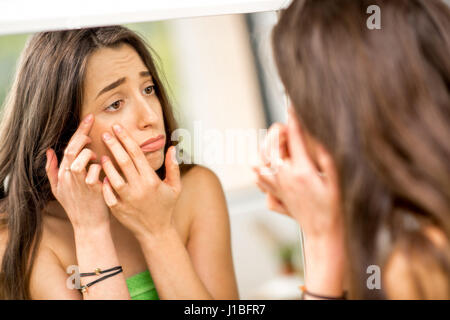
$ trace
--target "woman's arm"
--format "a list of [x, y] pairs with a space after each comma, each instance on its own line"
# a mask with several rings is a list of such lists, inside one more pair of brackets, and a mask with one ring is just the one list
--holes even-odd
[[[305, 277], [304, 281], [307, 291], [313, 294], [329, 297], [341, 297], [344, 291], [344, 279], [346, 256], [342, 235], [330, 235], [320, 238], [305, 239], [304, 247], [305, 261]], [[303, 299], [316, 299], [315, 297], [305, 294]]]
[[196, 166], [187, 173], [182, 187], [186, 193], [182, 196], [190, 202], [186, 210], [192, 210], [193, 220], [189, 236], [189, 241], [186, 249], [174, 227], [165, 232], [142, 239], [141, 245], [160, 297], [172, 299], [238, 299], [238, 292], [235, 278], [231, 251], [229, 219], [225, 199], [220, 182], [213, 172], [203, 167]]
[[[110, 232], [109, 210], [103, 198], [102, 190], [103, 184], [98, 180], [101, 168], [100, 164], [91, 164], [88, 170], [89, 161], [97, 158], [93, 151], [85, 147], [93, 141], [88, 135], [95, 120], [94, 116], [91, 114], [82, 121], [66, 147], [60, 165], [55, 151], [51, 148], [46, 151], [47, 157], [46, 170], [53, 194], [64, 209], [74, 230], [77, 259], [82, 273], [93, 272], [95, 268], [106, 269], [119, 265], [118, 260]], [[94, 284], [83, 294], [85, 299], [130, 299], [126, 283], [122, 273]], [[46, 283], [47, 278], [37, 280], [43, 284], [41, 294], [45, 296], [47, 290], [52, 290]], [[82, 277], [82, 286], [101, 276]], [[61, 271], [58, 277], [62, 278]], [[62, 283], [57, 287], [61, 289]]]
[[[115, 299], [130, 299], [126, 283], [123, 272], [99, 282], [89, 287], [87, 293], [82, 294], [72, 284], [69, 273], [64, 269], [55, 253], [49, 247], [43, 246], [39, 249], [30, 280], [30, 293], [32, 299], [47, 300], [51, 300], [56, 299], [61, 300], [94, 299], [98, 300]], [[89, 233], [87, 230], [75, 230], [75, 241], [79, 272], [93, 272], [96, 268], [107, 269], [111, 267], [119, 265], [117, 256], [109, 230], [104, 230], [98, 229]], [[96, 276], [80, 277], [81, 285], [84, 285], [109, 273]]]
[[[289, 116], [287, 126], [280, 124], [271, 125], [266, 142], [261, 149], [262, 166], [253, 168], [257, 175], [257, 184], [262, 191], [268, 194], [267, 202], [269, 209], [292, 216], [299, 224], [304, 232], [305, 240], [305, 268], [306, 274], [305, 281], [306, 291], [312, 294], [330, 297], [340, 297], [343, 293], [346, 252], [344, 243], [344, 226], [341, 205], [337, 172], [330, 154], [321, 145], [305, 135], [292, 108], [288, 107]], [[265, 174], [261, 171], [264, 167], [271, 168], [271, 174]], [[314, 296], [306, 294], [305, 298], [311, 298]], [[314, 157], [309, 156], [314, 153]]]
[[[77, 259], [80, 273], [93, 272], [97, 268], [104, 270], [120, 265], [116, 251], [109, 228], [102, 229], [98, 228], [94, 230], [74, 230]], [[89, 287], [87, 291], [83, 294], [84, 300], [92, 299], [96, 300], [101, 299], [125, 299], [129, 301], [130, 297], [123, 271], [113, 276], [98, 282]], [[112, 273], [117, 272], [117, 270], [106, 273], [92, 276], [81, 277], [81, 285], [85, 285], [95, 280]]]

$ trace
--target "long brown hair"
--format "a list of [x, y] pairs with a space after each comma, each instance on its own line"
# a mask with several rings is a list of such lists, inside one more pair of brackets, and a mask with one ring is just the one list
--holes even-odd
[[[88, 57], [96, 50], [103, 47], [116, 47], [126, 43], [134, 48], [150, 72], [154, 80], [156, 92], [162, 106], [166, 136], [170, 137], [172, 133], [177, 127], [170, 104], [154, 62], [154, 54], [144, 40], [134, 32], [122, 26], [109, 26], [107, 27], [37, 33], [29, 39], [21, 56], [15, 79], [4, 108], [0, 130], [0, 209], [3, 227], [8, 227], [8, 240], [1, 265], [0, 296], [4, 299], [29, 299], [29, 282], [31, 271], [42, 232], [42, 210], [49, 201], [55, 200], [47, 178], [45, 169], [46, 157], [45, 153], [48, 148], [54, 148], [59, 162], [62, 158], [64, 149], [80, 123], [81, 108], [83, 93], [83, 83]], [[164, 164], [157, 172], [162, 180], [165, 175]], [[192, 166], [182, 164], [180, 168], [182, 174]], [[165, 152], [174, 143], [167, 138]]]
[[[387, 296], [385, 290], [367, 290], [367, 266], [376, 265], [383, 267], [395, 248], [401, 248], [410, 256], [419, 257], [421, 261], [434, 261], [439, 271], [446, 276], [445, 290], [450, 290], [450, 262], [448, 245], [439, 251], [420, 227], [426, 223], [439, 229], [450, 242], [450, 234], [450, 9], [442, 1], [433, 0], [294, 0], [288, 9], [282, 12], [280, 19], [273, 32], [274, 55], [280, 76], [294, 106], [299, 120], [307, 133], [321, 143], [334, 159], [338, 174], [345, 220], [349, 261], [350, 298], [383, 298]], [[368, 29], [366, 22], [370, 15], [365, 12], [370, 5], [378, 5], [381, 13], [381, 29]], [[416, 279], [417, 292], [424, 294], [423, 280]], [[411, 264], [410, 271], [413, 276], [421, 278]]]

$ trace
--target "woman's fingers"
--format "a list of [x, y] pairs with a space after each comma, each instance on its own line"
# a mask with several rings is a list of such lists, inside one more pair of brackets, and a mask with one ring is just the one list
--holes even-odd
[[[49, 148], [46, 153], [47, 160], [46, 165], [46, 170], [53, 194], [56, 196], [57, 194], [56, 189], [58, 185], [58, 172], [59, 174], [58, 161], [56, 155], [53, 149]], [[71, 173], [80, 178], [84, 178], [87, 164], [92, 159], [97, 159], [95, 154], [92, 150], [84, 148], [82, 151], [72, 164], [70, 168], [71, 168]], [[89, 166], [89, 170], [84, 181], [89, 185], [94, 185], [99, 182], [99, 177], [101, 170], [101, 165], [97, 164], [93, 164]]]
[[72, 173], [76, 176], [84, 179], [85, 178], [86, 170], [86, 165], [87, 167], [89, 161], [91, 160], [95, 160], [96, 159], [96, 155], [92, 150], [85, 148], [84, 148], [72, 163], [70, 167]]
[[266, 193], [269, 191], [258, 181], [255, 182], [258, 187], [262, 193]]
[[167, 151], [165, 159], [166, 175], [164, 182], [168, 184], [175, 190], [178, 192], [181, 191], [181, 187], [180, 174], [179, 166], [175, 156], [176, 151], [174, 146], [171, 146]]
[[283, 125], [284, 126], [280, 129], [279, 144], [279, 149], [278, 147], [279, 156], [281, 159], [285, 159], [285, 158], [289, 157], [288, 151], [287, 140], [287, 126]]
[[151, 177], [156, 179], [159, 178], [152, 168], [150, 166], [146, 157], [144, 153], [138, 144], [129, 134], [126, 129], [118, 124], [114, 124], [113, 128], [116, 135], [122, 143], [130, 156], [135, 165], [138, 172], [142, 175], [147, 177], [150, 175]]
[[276, 160], [279, 158], [284, 159], [287, 155], [287, 148], [286, 141], [287, 143], [286, 132], [286, 125], [279, 123], [275, 123], [270, 126], [266, 138], [263, 143], [260, 152], [260, 157], [264, 165], [269, 166]]
[[271, 126], [271, 131], [269, 135], [269, 151], [267, 155], [272, 161], [274, 157], [284, 159], [287, 155], [287, 136], [286, 131], [287, 133], [287, 128], [285, 124], [276, 123]]
[[109, 157], [103, 155], [102, 160], [102, 167], [108, 179], [109, 184], [110, 184], [119, 195], [123, 194], [127, 185], [127, 184], [119, 173], [114, 166], [114, 165]]
[[271, 188], [266, 184], [259, 180], [255, 182], [257, 183], [256, 184], [261, 191], [262, 192], [266, 194], [266, 206], [267, 206], [269, 210], [276, 211], [276, 212], [289, 215], [289, 214], [287, 210], [279, 199], [271, 193]]
[[111, 185], [108, 178], [106, 176], [103, 181], [103, 187], [102, 185], [103, 191], [103, 196], [105, 201], [108, 206], [108, 207], [112, 208], [116, 206], [118, 204], [118, 200], [115, 194], [114, 193]]
[[266, 200], [266, 204], [269, 210], [275, 211], [282, 214], [289, 215], [289, 213], [280, 200], [270, 193], [268, 193], [267, 196]]
[[78, 155], [83, 148], [88, 144], [92, 142], [91, 138], [88, 135], [92, 127], [94, 120], [94, 116], [91, 114], [85, 118], [79, 126], [77, 130], [72, 137], [69, 142], [64, 152], [64, 156], [61, 162], [59, 174], [59, 178], [61, 175], [66, 170], [64, 169], [69, 167]]
[[[127, 151], [124, 148], [116, 137], [107, 132], [103, 133], [103, 139], [105, 143], [111, 152], [125, 177], [129, 183], [139, 181], [139, 173], [136, 167], [134, 162]], [[131, 151], [135, 154], [131, 155], [136, 159], [138, 153], [136, 149]], [[111, 178], [110, 181], [114, 187], [114, 182]]]
[[91, 164], [89, 167], [89, 169], [85, 179], [85, 183], [90, 186], [94, 186], [100, 182], [99, 178], [100, 174], [102, 168], [100, 164]]
[[274, 175], [262, 175], [260, 172], [258, 167], [253, 167], [253, 169], [256, 174], [257, 179], [257, 183], [259, 187], [264, 189], [273, 194], [279, 196], [280, 191], [279, 188], [278, 184], [276, 180], [276, 176]]
[[83, 135], [79, 135], [75, 137], [74, 138], [71, 143], [70, 142], [64, 151], [64, 155], [59, 169], [60, 169], [60, 176], [65, 172], [65, 168], [70, 168], [72, 164], [86, 145], [92, 142], [91, 138], [87, 136]]
[[266, 190], [270, 193], [271, 193], [277, 196], [280, 196], [280, 193], [278, 189], [276, 189], [276, 187], [261, 176], [259, 177], [258, 183]]

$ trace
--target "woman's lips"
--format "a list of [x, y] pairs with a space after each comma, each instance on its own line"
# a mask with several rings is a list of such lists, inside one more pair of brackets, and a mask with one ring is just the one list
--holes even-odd
[[164, 147], [165, 143], [165, 140], [163, 135], [160, 135], [156, 140], [150, 143], [141, 146], [141, 150], [144, 152], [151, 152], [156, 151]]

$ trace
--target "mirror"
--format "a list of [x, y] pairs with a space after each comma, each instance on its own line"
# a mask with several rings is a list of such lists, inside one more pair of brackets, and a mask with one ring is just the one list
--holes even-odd
[[[298, 285], [303, 275], [299, 240], [300, 232], [297, 224], [291, 219], [269, 211], [265, 205], [265, 197], [254, 184], [251, 166], [257, 159], [257, 148], [271, 123], [286, 120], [284, 92], [271, 58], [270, 32], [277, 19], [277, 10], [288, 5], [287, 1], [215, 1], [213, 6], [212, 1], [131, 1], [114, 3], [101, 1], [92, 2], [82, 1], [69, 4], [49, 0], [37, 2], [22, 1], [26, 5], [1, 3], [0, 18], [0, 101], [2, 105], [10, 87], [19, 55], [29, 35], [36, 31], [110, 24], [114, 23], [123, 24], [141, 35], [158, 55], [158, 68], [162, 72], [174, 110], [175, 116], [184, 132], [182, 144], [194, 163], [201, 164], [213, 170], [219, 178], [224, 189], [230, 215], [233, 257], [239, 291], [241, 299], [294, 299], [299, 297]], [[19, 15], [14, 9], [23, 8]]]

